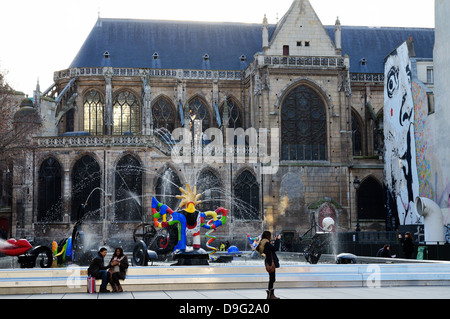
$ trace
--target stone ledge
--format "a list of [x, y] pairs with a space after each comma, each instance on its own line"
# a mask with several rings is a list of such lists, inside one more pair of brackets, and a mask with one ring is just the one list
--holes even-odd
[[[326, 287], [368, 287], [374, 283], [385, 286], [450, 285], [450, 263], [417, 263], [411, 264], [360, 264], [338, 265], [334, 264], [314, 265], [293, 265], [283, 266], [277, 270], [277, 288]], [[216, 267], [207, 266], [147, 267], [130, 267], [126, 279], [122, 284], [124, 291], [184, 290], [193, 288], [199, 289], [226, 289], [263, 288], [267, 287], [268, 277], [265, 268], [261, 266], [232, 266]], [[87, 267], [76, 268], [69, 268], [34, 269], [24, 270], [20, 269], [0, 270], [0, 294], [61, 293], [86, 292]]]

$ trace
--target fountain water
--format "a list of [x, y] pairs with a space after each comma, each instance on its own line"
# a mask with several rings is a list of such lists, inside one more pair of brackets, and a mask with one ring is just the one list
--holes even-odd
[[[212, 175], [205, 176], [200, 173], [207, 165], [200, 163], [192, 163], [188, 165], [179, 165], [176, 169], [168, 164], [162, 172], [157, 173], [148, 168], [130, 164], [116, 167], [113, 173], [116, 177], [116, 181], [122, 181], [124, 197], [117, 198], [117, 188], [115, 194], [107, 185], [100, 186], [105, 180], [106, 169], [102, 173], [96, 161], [87, 159], [83, 156], [77, 163], [78, 172], [72, 173], [72, 208], [71, 219], [76, 221], [72, 231], [65, 240], [60, 242], [59, 253], [70, 237], [73, 248], [73, 259], [78, 262], [80, 257], [92, 250], [97, 249], [99, 245], [111, 245], [113, 236], [128, 236], [118, 225], [122, 221], [117, 221], [117, 205], [125, 203], [127, 207], [134, 206], [136, 211], [140, 211], [141, 224], [137, 228], [141, 229], [142, 238], [151, 234], [146, 242], [148, 247], [158, 252], [166, 252], [174, 245], [170, 243], [170, 234], [176, 231], [171, 229], [159, 230], [153, 230], [146, 223], [147, 216], [143, 204], [153, 196], [157, 197], [161, 202], [169, 204], [173, 207], [178, 207], [178, 200], [175, 192], [181, 185], [178, 174], [183, 177], [183, 184], [199, 185], [199, 190], [205, 194], [202, 210], [212, 210], [212, 206], [216, 207], [230, 205], [230, 210], [239, 210], [243, 216], [243, 220], [237, 227], [237, 222], [228, 223], [219, 233], [217, 237], [234, 239], [236, 226], [243, 234], [253, 230], [251, 218], [245, 218], [245, 213], [251, 211], [251, 207], [244, 201], [236, 197], [231, 190], [226, 190]], [[160, 183], [155, 194], [151, 195], [136, 191], [131, 184], [129, 171], [139, 171], [159, 179]], [[162, 141], [174, 148], [178, 147], [177, 142], [168, 132], [155, 131]], [[198, 142], [194, 146], [196, 153], [202, 150], [203, 137], [193, 139]], [[62, 199], [53, 206], [64, 207]], [[209, 240], [207, 246], [213, 250], [216, 249]], [[123, 238], [123, 242], [130, 242], [132, 238]], [[107, 199], [112, 197], [113, 192], [116, 197], [115, 201]], [[210, 240], [217, 235], [209, 232]], [[202, 134], [201, 129], [195, 129], [196, 134]], [[176, 155], [172, 157], [173, 163], [177, 161]], [[60, 214], [63, 209], [54, 209]], [[135, 236], [140, 232], [135, 230]], [[63, 220], [70, 221], [68, 217]], [[171, 155], [178, 154], [182, 154], [176, 152]], [[49, 216], [49, 220], [55, 219]], [[44, 221], [41, 227], [45, 227]], [[124, 220], [124, 224], [129, 220]]]

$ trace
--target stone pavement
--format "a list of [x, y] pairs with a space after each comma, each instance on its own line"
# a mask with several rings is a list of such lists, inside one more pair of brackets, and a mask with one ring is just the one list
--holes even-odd
[[[388, 287], [374, 288], [360, 287], [338, 288], [285, 288], [275, 289], [276, 295], [284, 300], [288, 299], [292, 300], [311, 300], [315, 299], [320, 300], [326, 299], [327, 300], [375, 300], [379, 299], [400, 300], [450, 299], [450, 286], [404, 286], [402, 287]], [[92, 300], [97, 299], [102, 300], [115, 299], [119, 300], [134, 299], [161, 300], [181, 300], [185, 301], [194, 300], [205, 300], [205, 299], [226, 301], [237, 300], [262, 300], [266, 298], [266, 293], [264, 289], [226, 289], [222, 290], [201, 290], [179, 291], [124, 292], [122, 293], [98, 293], [94, 294], [78, 293], [45, 294], [19, 295], [0, 295], [0, 299], [45, 299], [49, 300], [64, 299], [88, 299]]]

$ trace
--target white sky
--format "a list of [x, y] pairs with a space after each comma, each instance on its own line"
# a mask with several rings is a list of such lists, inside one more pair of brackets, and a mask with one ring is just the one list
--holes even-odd
[[[96, 22], [99, 11], [102, 18], [126, 18], [180, 20], [215, 21], [261, 23], [265, 13], [271, 23], [275, 23], [277, 18], [281, 18], [291, 5], [292, 0], [161, 0], [28, 0], [0, 0], [0, 70], [6, 71], [7, 80], [12, 87], [31, 96], [39, 77], [42, 92], [53, 83], [53, 72], [67, 68], [74, 58]], [[338, 15], [342, 25], [413, 27], [421, 27], [434, 28], [434, 0], [309, 0], [324, 25], [334, 25]]]

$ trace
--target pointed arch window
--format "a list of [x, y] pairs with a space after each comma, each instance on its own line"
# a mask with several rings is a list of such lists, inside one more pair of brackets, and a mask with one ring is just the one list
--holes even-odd
[[225, 122], [227, 117], [228, 119], [228, 123], [227, 121], [228, 128], [243, 128], [242, 121], [242, 115], [239, 107], [233, 98], [228, 98], [225, 105], [225, 103], [221, 106], [220, 113], [222, 117]]
[[181, 187], [181, 183], [179, 177], [174, 170], [169, 166], [158, 178], [156, 182], [155, 191], [155, 196], [158, 201], [168, 206], [172, 209], [177, 211], [180, 200], [176, 198], [176, 195], [180, 195], [179, 187]]
[[162, 97], [157, 99], [157, 101], [153, 105], [152, 109], [154, 128], [155, 130], [160, 129], [165, 129], [172, 133], [176, 126], [176, 112], [174, 106], [165, 98]]
[[71, 176], [72, 180], [72, 213], [71, 215], [72, 221], [76, 221], [78, 217], [78, 212], [80, 208], [81, 204], [85, 204], [88, 200], [85, 212], [85, 219], [92, 220], [100, 220], [100, 204], [101, 196], [103, 195], [100, 189], [102, 174], [98, 163], [91, 155], [85, 155], [76, 162], [73, 168]]
[[61, 210], [62, 206], [61, 196], [62, 192], [61, 188], [62, 176], [62, 171], [60, 163], [55, 158], [48, 158], [40, 166], [38, 178], [38, 208], [37, 219], [39, 222], [62, 221], [62, 215]]
[[282, 145], [282, 160], [307, 161], [323, 161], [327, 159], [326, 150], [327, 152], [327, 129], [326, 110], [324, 102], [320, 96], [311, 88], [305, 85], [301, 85], [292, 90], [285, 99], [282, 105], [281, 117]]
[[211, 124], [211, 116], [208, 110], [208, 108], [206, 104], [203, 100], [198, 97], [196, 97], [189, 102], [189, 114], [191, 121], [191, 126], [195, 120], [201, 120], [202, 122], [202, 130], [203, 132], [209, 128], [210, 128]]
[[115, 178], [115, 219], [118, 221], [142, 221], [142, 170], [140, 162], [136, 158], [131, 155], [125, 155], [118, 163], [116, 167]]
[[85, 95], [84, 102], [84, 130], [92, 135], [104, 135], [104, 121], [103, 123], [104, 115], [104, 101], [102, 96], [99, 91], [95, 90], [91, 90]]
[[259, 196], [259, 185], [254, 174], [253, 174], [248, 170], [244, 170], [238, 177], [235, 182], [234, 187], [234, 202], [233, 209], [235, 219], [248, 220], [260, 220], [260, 215], [259, 211], [260, 207]]
[[363, 143], [362, 134], [362, 125], [358, 115], [353, 111], [352, 112], [352, 133], [353, 151], [353, 155], [356, 156], [362, 156], [363, 149], [362, 147]]
[[373, 146], [374, 151], [374, 155], [376, 155], [380, 156], [383, 154], [384, 142], [384, 135], [383, 110], [381, 110], [377, 117], [377, 121], [373, 124], [375, 124], [373, 128], [373, 142], [374, 148]]
[[201, 197], [202, 203], [198, 205], [198, 210], [203, 211], [214, 211], [218, 208], [224, 206], [223, 199], [223, 187], [221, 182], [217, 175], [209, 169], [205, 169], [207, 170], [203, 170], [199, 176], [197, 184], [198, 192], [204, 195]]
[[128, 91], [123, 91], [116, 96], [113, 102], [113, 113], [114, 125], [113, 134], [116, 135], [132, 134], [134, 135], [140, 133], [140, 108], [138, 100], [136, 96], [132, 93]]
[[371, 176], [369, 176], [361, 182], [361, 184], [357, 191], [357, 212], [359, 220], [364, 220], [368, 219], [371, 220], [375, 219], [382, 220], [386, 220], [387, 214], [384, 207], [384, 192], [382, 184], [378, 180]]

